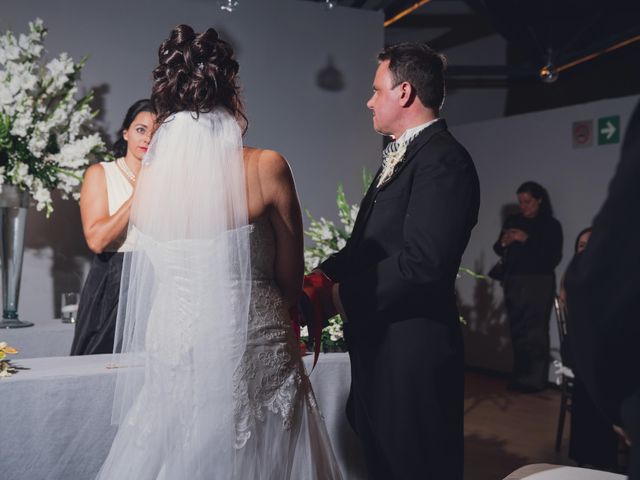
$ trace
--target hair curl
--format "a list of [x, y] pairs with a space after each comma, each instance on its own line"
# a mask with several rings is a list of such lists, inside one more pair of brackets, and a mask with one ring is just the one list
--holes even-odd
[[115, 158], [124, 157], [127, 152], [128, 144], [123, 135], [124, 131], [128, 129], [139, 113], [144, 112], [155, 113], [151, 100], [147, 99], [141, 99], [132, 104], [127, 111], [121, 126], [117, 133], [117, 139], [113, 146], [112, 151]]
[[239, 64], [235, 59], [232, 47], [218, 36], [218, 32], [212, 27], [201, 33], [196, 33], [190, 26], [182, 24], [172, 30], [168, 39], [163, 41], [158, 51], [159, 63], [153, 72], [154, 85], [152, 91], [151, 100], [158, 116], [158, 123], [165, 121], [171, 114], [181, 111], [190, 111], [197, 115], [211, 111], [217, 107], [224, 107], [242, 123], [246, 132], [248, 123], [240, 97], [237, 79]]

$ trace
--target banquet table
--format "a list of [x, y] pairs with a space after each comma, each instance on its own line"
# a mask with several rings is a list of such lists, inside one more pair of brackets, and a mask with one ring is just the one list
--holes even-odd
[[16, 355], [12, 355], [12, 358], [17, 359], [68, 356], [70, 351], [74, 333], [75, 324], [63, 324], [60, 319], [48, 319], [44, 320], [34, 321], [34, 326], [25, 328], [7, 329], [0, 329], [0, 341], [5, 342], [14, 347], [20, 352]]
[[[9, 378], [0, 379], [0, 419], [2, 442], [0, 453], [0, 477], [25, 480], [81, 480], [94, 478], [108, 452], [116, 428], [110, 425], [111, 408], [116, 370], [107, 368], [113, 359], [110, 354], [79, 357], [35, 358], [14, 362], [28, 368]], [[340, 466], [345, 479], [365, 479], [361, 450], [343, 412], [349, 388], [350, 374], [348, 355], [343, 353], [321, 354], [317, 367], [310, 376], [319, 405], [324, 415], [328, 431]], [[304, 358], [307, 371], [311, 370], [312, 356]]]

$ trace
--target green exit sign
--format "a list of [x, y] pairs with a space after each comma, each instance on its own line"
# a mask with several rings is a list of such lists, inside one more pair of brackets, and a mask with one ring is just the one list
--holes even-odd
[[598, 145], [617, 144], [620, 140], [620, 118], [619, 114], [614, 116], [602, 117], [598, 118], [598, 126], [597, 131], [598, 141]]

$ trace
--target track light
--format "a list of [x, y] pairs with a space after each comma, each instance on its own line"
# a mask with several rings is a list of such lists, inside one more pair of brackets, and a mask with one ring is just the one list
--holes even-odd
[[553, 60], [553, 53], [550, 48], [547, 53], [547, 61], [546, 65], [542, 67], [539, 71], [539, 76], [542, 81], [546, 83], [553, 83], [557, 80], [559, 76], [559, 72]]
[[233, 12], [239, 5], [239, 0], [218, 0], [218, 3], [221, 10], [229, 12]]

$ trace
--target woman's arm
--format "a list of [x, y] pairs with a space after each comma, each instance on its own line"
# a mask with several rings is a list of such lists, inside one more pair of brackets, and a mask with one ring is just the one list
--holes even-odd
[[291, 170], [285, 159], [277, 152], [267, 150], [262, 152], [259, 164], [261, 173], [264, 196], [269, 209], [269, 218], [274, 229], [276, 237], [276, 249], [275, 270], [276, 280], [285, 300], [287, 306], [296, 305], [302, 288], [302, 282], [304, 271], [303, 246], [303, 232], [301, 211]]
[[99, 163], [88, 168], [85, 175], [81, 191], [80, 206], [81, 217], [84, 235], [89, 248], [96, 254], [102, 253], [106, 247], [122, 234], [128, 224], [132, 198], [130, 197], [111, 217], [109, 213], [106, 180], [104, 169]]

